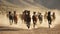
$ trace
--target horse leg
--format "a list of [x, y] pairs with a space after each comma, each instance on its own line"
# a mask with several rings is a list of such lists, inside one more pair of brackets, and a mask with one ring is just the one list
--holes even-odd
[[11, 26], [12, 24], [12, 20], [9, 20], [10, 24]]
[[17, 21], [16, 19], [16, 23], [17, 25]]
[[39, 22], [41, 25], [41, 20], [39, 18]]
[[33, 28], [35, 28], [35, 24], [33, 24]]
[[28, 28], [29, 30], [30, 26], [28, 23]]
[[49, 23], [49, 27], [50, 29], [50, 25]]
[[30, 26], [27, 22], [27, 26], [29, 30]]
[[48, 19], [48, 25], [50, 29], [50, 21]]
[[49, 29], [51, 24], [51, 19], [49, 22]]
[[22, 18], [22, 23], [24, 23], [24, 20]]
[[17, 20], [14, 20], [14, 23], [17, 24]]
[[40, 20], [40, 25], [42, 22], [42, 20]]
[[12, 22], [13, 24], [13, 20], [12, 18]]
[[35, 22], [33, 22], [33, 28], [35, 28]]

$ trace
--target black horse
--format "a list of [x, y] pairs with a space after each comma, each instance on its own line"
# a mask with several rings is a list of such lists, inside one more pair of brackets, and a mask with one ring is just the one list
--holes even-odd
[[23, 17], [24, 15], [23, 19], [25, 23], [26, 21], [26, 24], [29, 30], [30, 26], [31, 19], [30, 15], [30, 11], [26, 10], [25, 9], [24, 13]]
[[30, 11], [27, 11], [26, 19], [26, 23], [29, 30], [30, 27], [31, 18], [30, 15]]
[[43, 19], [43, 17], [41, 13], [39, 13], [38, 17], [40, 24], [42, 23]]
[[13, 16], [11, 12], [9, 10], [9, 14], [8, 14], [10, 25], [12, 25], [13, 21]]
[[47, 18], [49, 26], [49, 29], [52, 21], [51, 16], [51, 12], [49, 10]]

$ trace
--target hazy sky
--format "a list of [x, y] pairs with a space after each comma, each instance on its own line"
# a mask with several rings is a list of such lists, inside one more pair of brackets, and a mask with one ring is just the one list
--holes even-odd
[[30, 6], [36, 6], [36, 4], [40, 4], [38, 6], [42, 5], [43, 6], [47, 8], [51, 8], [51, 9], [55, 8], [60, 9], [60, 0], [4, 0], [12, 4], [24, 6], [30, 5], [28, 6], [32, 5]]

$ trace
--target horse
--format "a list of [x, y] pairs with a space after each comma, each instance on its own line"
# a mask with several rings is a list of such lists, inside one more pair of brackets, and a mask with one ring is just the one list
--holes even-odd
[[26, 23], [29, 30], [30, 26], [31, 19], [30, 15], [27, 15], [26, 18]]
[[35, 16], [36, 12], [33, 12], [32, 21], [33, 19], [33, 25], [34, 29], [37, 22], [37, 16], [36, 14]]
[[14, 23], [17, 24], [18, 20], [17, 15], [15, 10], [14, 12]]
[[47, 12], [45, 12], [44, 17], [45, 20], [47, 20]]
[[38, 17], [40, 24], [41, 24], [43, 20], [43, 15], [42, 17], [41, 13], [39, 13]]
[[25, 22], [24, 18], [25, 20], [25, 16], [23, 14], [19, 14], [19, 16], [23, 23], [24, 22]]
[[31, 19], [30, 15], [30, 11], [26, 11], [25, 15], [24, 16], [25, 18], [24, 19], [29, 30], [30, 26]]
[[11, 12], [10, 11], [7, 15], [7, 18], [9, 18], [10, 25], [12, 25], [13, 21], [13, 16]]
[[53, 12], [52, 17], [53, 22], [56, 18], [55, 13], [56, 12]]
[[50, 29], [51, 22], [52, 23], [51, 12], [49, 10], [47, 18], [49, 26]]

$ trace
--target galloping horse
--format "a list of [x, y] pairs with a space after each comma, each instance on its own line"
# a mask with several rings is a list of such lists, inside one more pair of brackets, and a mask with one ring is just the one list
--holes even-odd
[[47, 19], [47, 12], [45, 12], [44, 17], [44, 19]]
[[39, 13], [38, 17], [40, 24], [42, 23], [43, 19], [43, 17], [41, 13]]
[[19, 14], [19, 16], [22, 21], [23, 22], [24, 22], [24, 18], [25, 18], [23, 14]]
[[44, 15], [44, 19], [46, 22], [48, 14], [46, 11]]
[[13, 22], [13, 16], [11, 12], [9, 10], [9, 14], [7, 14], [7, 16], [9, 19], [9, 20], [11, 26]]
[[14, 12], [14, 23], [17, 24], [18, 20], [17, 15], [15, 10]]
[[36, 22], [37, 24], [37, 19], [36, 12], [33, 12], [32, 21], [33, 19], [33, 26], [35, 29]]
[[56, 12], [53, 12], [52, 17], [53, 22], [56, 18], [55, 13]]
[[49, 26], [49, 29], [52, 21], [51, 15], [51, 12], [49, 10], [47, 18]]

